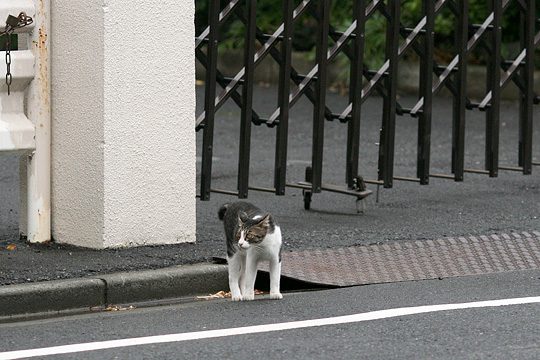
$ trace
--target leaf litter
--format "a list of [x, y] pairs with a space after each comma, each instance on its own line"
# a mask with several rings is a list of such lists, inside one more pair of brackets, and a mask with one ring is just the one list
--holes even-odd
[[[217, 293], [208, 295], [206, 296], [197, 296], [196, 298], [199, 300], [211, 300], [218, 299], [231, 298], [231, 294], [232, 293], [221, 290], [223, 291], [218, 291]], [[261, 295], [265, 293], [264, 291], [259, 290], [255, 289], [255, 292], [254, 290], [255, 295]]]

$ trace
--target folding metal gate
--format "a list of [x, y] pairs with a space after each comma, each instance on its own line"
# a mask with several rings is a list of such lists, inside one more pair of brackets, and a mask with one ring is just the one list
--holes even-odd
[[[500, 170], [518, 171], [530, 175], [533, 166], [532, 145], [533, 104], [540, 103], [533, 90], [534, 51], [540, 42], [540, 32], [536, 33], [535, 0], [487, 0], [488, 16], [481, 24], [469, 24], [469, 0], [423, 0], [421, 20], [412, 28], [404, 26], [401, 21], [401, 2], [397, 0], [355, 0], [351, 23], [344, 32], [337, 31], [330, 23], [331, 0], [276, 1], [282, 4], [283, 23], [271, 34], [265, 34], [256, 24], [257, 1], [231, 0], [222, 8], [219, 0], [209, 0], [208, 26], [196, 39], [196, 56], [206, 70], [204, 111], [197, 116], [196, 131], [203, 131], [200, 200], [208, 200], [212, 191], [247, 198], [249, 189], [284, 195], [286, 187], [303, 188], [307, 209], [312, 194], [325, 190], [345, 193], [361, 199], [372, 193], [364, 187], [368, 183], [392, 187], [394, 179], [428, 184], [431, 177], [462, 181], [465, 173], [477, 173], [495, 177]], [[240, 150], [237, 191], [212, 188], [212, 152], [216, 111], [230, 98], [241, 108]], [[305, 182], [286, 183], [286, 169], [289, 111], [303, 95], [314, 105], [313, 120], [312, 163], [306, 172]], [[432, 99], [444, 86], [450, 91], [453, 101], [452, 174], [435, 174], [430, 172]], [[370, 180], [359, 177], [360, 120], [362, 104], [374, 91], [384, 99], [378, 163], [378, 179]], [[499, 165], [499, 120], [501, 92], [512, 80], [519, 90], [519, 162], [513, 166]], [[277, 136], [275, 152], [274, 187], [270, 189], [252, 186], [249, 181], [251, 124], [276, 128]], [[347, 125], [346, 186], [322, 185], [323, 150], [325, 121], [336, 120]], [[244, 67], [234, 76], [225, 76], [217, 67], [220, 28], [233, 14], [245, 24]], [[278, 105], [269, 118], [262, 118], [253, 108], [254, 70], [268, 54], [280, 65]], [[394, 175], [394, 147], [396, 135], [396, 116], [410, 116], [418, 119], [416, 178]], [[296, 20], [304, 14], [310, 14], [318, 23], [316, 37], [316, 65], [305, 75], [299, 73], [291, 64], [293, 29]], [[486, 124], [485, 167], [480, 169], [465, 169], [465, 111], [476, 109], [485, 112]], [[412, 108], [404, 108], [396, 99], [398, 60], [408, 51], [414, 51], [420, 58], [419, 100]], [[349, 105], [339, 111], [333, 111], [326, 100], [328, 65], [341, 52], [350, 60], [350, 86]], [[386, 62], [377, 70], [368, 69], [363, 61], [365, 43], [371, 40], [365, 36], [365, 24], [378, 11], [386, 20]], [[446, 8], [455, 15], [455, 57], [447, 64], [438, 64], [434, 59], [434, 44], [435, 18]], [[482, 101], [476, 103], [467, 98], [467, 55], [479, 46], [489, 53], [487, 67], [487, 92]], [[503, 59], [501, 53], [502, 15], [511, 4], [520, 8], [520, 53], [514, 60]], [[290, 79], [297, 85], [291, 92]], [[257, 51], [256, 42], [261, 45]]]

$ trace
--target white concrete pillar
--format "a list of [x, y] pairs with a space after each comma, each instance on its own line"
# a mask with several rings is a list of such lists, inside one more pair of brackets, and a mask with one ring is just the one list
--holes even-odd
[[53, 237], [57, 242], [97, 248], [189, 242], [195, 240], [195, 143], [194, 120], [195, 104], [194, 43], [194, 2], [171, 0], [52, 0], [52, 116], [53, 120], [52, 157], [52, 215]]

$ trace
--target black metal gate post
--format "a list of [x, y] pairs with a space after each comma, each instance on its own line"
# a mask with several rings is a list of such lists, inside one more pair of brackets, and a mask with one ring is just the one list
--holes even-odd
[[467, 63], [469, 23], [468, 18], [469, 4], [469, 0], [456, 0], [456, 12], [457, 19], [455, 29], [455, 47], [457, 51], [457, 68], [455, 71], [455, 77], [456, 91], [453, 92], [453, 105], [452, 150], [452, 171], [455, 181], [463, 181], [464, 176], [465, 140], [466, 109]]
[[387, 5], [388, 22], [386, 34], [386, 57], [389, 61], [388, 74], [384, 79], [385, 87], [387, 91], [387, 95], [384, 99], [383, 104], [383, 116], [380, 140], [379, 159], [379, 174], [378, 179], [383, 181], [385, 188], [391, 188], [393, 184], [394, 149], [395, 135], [396, 107], [397, 83], [398, 72], [400, 23], [400, 1], [389, 1]]
[[251, 134], [253, 94], [254, 77], [255, 61], [254, 63], [256, 34], [256, 20], [257, 0], [248, 0], [246, 3], [246, 11], [247, 17], [245, 43], [244, 46], [244, 66], [245, 72], [243, 81], [242, 94], [243, 102], [241, 112], [240, 143], [239, 154], [238, 177], [238, 197], [242, 199], [248, 197], [249, 181], [250, 156]]
[[202, 160], [201, 183], [200, 196], [201, 200], [208, 200], [210, 196], [211, 186], [212, 163], [215, 105], [217, 69], [218, 43], [218, 32], [220, 8], [220, 0], [209, 0], [209, 27], [207, 51], [208, 66], [206, 71], [205, 102], [204, 106], [206, 116], [203, 131]]
[[521, 44], [521, 48], [526, 50], [524, 63], [519, 72], [523, 84], [524, 90], [520, 95], [520, 119], [519, 136], [518, 163], [523, 169], [523, 174], [531, 174], [532, 170], [532, 153], [533, 131], [533, 112], [534, 90], [534, 59], [535, 43], [534, 45], [536, 15], [535, 0], [526, 0], [526, 5], [520, 12]]
[[274, 182], [275, 191], [276, 195], [284, 195], [286, 186], [286, 174], [287, 156], [288, 134], [289, 110], [289, 98], [290, 90], [291, 68], [292, 45], [293, 25], [293, 13], [294, 7], [293, 0], [283, 0], [283, 17], [284, 21], [283, 26], [280, 69], [279, 87], [278, 92], [279, 120], [277, 124]]
[[434, 29], [435, 5], [432, 0], [423, 0], [423, 13], [426, 19], [425, 29], [423, 39], [423, 53], [421, 58], [420, 85], [420, 94], [424, 100], [424, 104], [422, 110], [419, 114], [418, 135], [417, 168], [417, 176], [420, 180], [420, 184], [424, 185], [429, 183], [430, 173], [431, 132], [432, 110], [432, 101], [433, 95], [432, 91], [434, 60], [433, 62], [434, 48]]
[[323, 153], [324, 137], [324, 129], [326, 102], [326, 88], [328, 57], [328, 42], [330, 14], [330, 0], [318, 0], [318, 15], [319, 25], [317, 31], [317, 41], [316, 56], [318, 67], [318, 76], [315, 80], [316, 97], [317, 101], [314, 108], [312, 156], [312, 189], [313, 193], [317, 193], [321, 192], [322, 180]]
[[366, 8], [365, 0], [358, 0], [354, 2], [353, 13], [353, 19], [356, 23], [356, 28], [353, 34], [354, 42], [352, 56], [350, 59], [350, 78], [349, 101], [352, 105], [352, 115], [348, 122], [347, 143], [347, 151], [346, 180], [349, 188], [356, 187], [356, 179], [359, 175], [358, 170], [360, 139], [360, 130], [362, 97], [362, 82], [364, 70], [364, 61], [363, 56], [364, 52], [365, 34]]
[[491, 0], [489, 3], [490, 11], [493, 17], [492, 22], [488, 29], [490, 30], [489, 41], [485, 44], [490, 53], [489, 54], [487, 81], [487, 86], [491, 93], [491, 101], [486, 112], [486, 145], [485, 168], [489, 173], [490, 178], [498, 176], [499, 156], [500, 115], [500, 94], [501, 38], [502, 26], [501, 28], [502, 5], [501, 0]]

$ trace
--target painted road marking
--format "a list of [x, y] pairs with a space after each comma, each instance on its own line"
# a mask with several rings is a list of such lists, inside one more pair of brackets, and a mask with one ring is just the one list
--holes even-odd
[[133, 346], [187, 341], [251, 334], [289, 330], [369, 321], [412, 315], [445, 311], [527, 304], [540, 303], [540, 296], [534, 297], [516, 298], [465, 303], [432, 305], [381, 310], [344, 316], [271, 324], [224, 329], [143, 337], [75, 344], [42, 348], [5, 352], [0, 353], [0, 360], [5, 360], [83, 352]]

